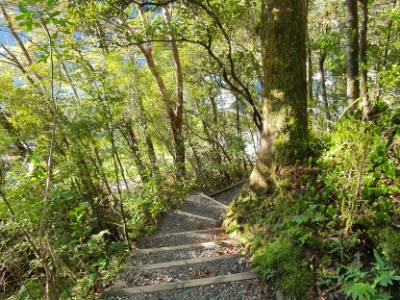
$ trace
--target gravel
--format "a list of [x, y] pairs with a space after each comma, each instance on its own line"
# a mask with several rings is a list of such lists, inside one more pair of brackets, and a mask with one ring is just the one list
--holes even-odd
[[221, 220], [226, 211], [225, 207], [217, 202], [211, 200], [199, 194], [197, 194], [189, 197], [184, 203], [181, 208], [181, 210], [187, 212], [211, 218], [218, 220]]
[[150, 285], [162, 283], [173, 282], [203, 278], [236, 273], [245, 272], [249, 269], [247, 260], [245, 257], [229, 256], [225, 258], [217, 261], [190, 264], [181, 266], [156, 269], [140, 269], [136, 268], [132, 269], [125, 269], [120, 275], [120, 280], [125, 282], [127, 287]]
[[192, 259], [196, 258], [213, 257], [223, 255], [236, 254], [240, 253], [241, 245], [237, 243], [231, 243], [217, 242], [216, 244], [206, 245], [208, 246], [195, 245], [189, 248], [181, 249], [174, 249], [156, 252], [148, 253], [134, 252], [133, 255], [128, 258], [127, 266], [139, 266], [141, 265], [175, 261]]
[[[198, 194], [192, 196], [185, 202], [180, 210], [173, 211], [167, 214], [161, 223], [158, 231], [151, 235], [137, 241], [137, 248], [145, 248], [168, 247], [186, 245], [191, 246], [175, 249], [161, 249], [157, 251], [150, 250], [133, 252], [124, 271], [120, 273], [114, 286], [113, 293], [103, 295], [103, 299], [112, 300], [254, 300], [258, 299], [267, 300], [276, 299], [272, 291], [257, 279], [245, 280], [208, 285], [191, 288], [176, 289], [167, 291], [123, 296], [114, 296], [125, 292], [119, 288], [129, 287], [148, 286], [171, 282], [176, 282], [246, 272], [250, 271], [248, 259], [242, 255], [238, 255], [241, 247], [237, 244], [223, 244], [222, 240], [230, 239], [220, 227], [221, 215], [225, 213], [225, 207]], [[228, 206], [239, 194], [244, 183], [223, 192], [216, 194], [213, 198]], [[221, 256], [221, 259], [207, 262], [186, 262], [191, 259], [211, 258]], [[178, 266], [159, 265], [148, 268], [152, 264], [187, 261]], [[191, 244], [220, 241], [221, 246], [215, 246], [189, 245]]]
[[168, 213], [160, 224], [158, 230], [153, 234], [156, 236], [164, 234], [182, 232], [194, 230], [198, 230], [209, 229], [219, 227], [221, 221], [204, 217], [196, 217], [196, 215], [188, 214], [179, 210], [175, 210]]
[[241, 190], [245, 183], [244, 183], [236, 186], [231, 189], [228, 190], [217, 194], [216, 195], [212, 195], [212, 199], [213, 198], [217, 200], [226, 205], [228, 205], [232, 203], [238, 196], [239, 195]]
[[275, 300], [275, 297], [270, 289], [257, 279], [252, 280], [238, 281], [234, 282], [217, 284], [191, 288], [187, 288], [154, 293], [126, 296], [115, 296], [107, 298], [107, 300], [187, 300]]

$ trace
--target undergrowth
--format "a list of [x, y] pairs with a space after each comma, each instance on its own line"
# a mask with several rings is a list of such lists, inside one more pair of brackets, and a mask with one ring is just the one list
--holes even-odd
[[277, 183], [274, 192], [267, 195], [256, 194], [247, 188], [231, 208], [225, 221], [229, 231], [240, 232], [242, 237], [247, 241], [253, 264], [259, 272], [287, 296], [296, 299], [354, 299], [358, 300], [387, 299], [400, 299], [400, 162], [400, 115], [384, 113], [375, 121], [365, 122], [353, 119], [342, 120], [331, 134], [326, 135], [325, 140], [316, 147], [322, 150], [317, 157], [310, 158], [308, 163], [284, 168], [277, 171]]
[[[53, 201], [49, 207], [47, 213], [53, 225], [47, 229], [52, 236], [51, 245], [53, 255], [57, 265], [51, 266], [58, 270], [57, 286], [61, 299], [97, 299], [103, 290], [110, 286], [122, 266], [132, 246], [124, 241], [121, 225], [121, 218], [118, 213], [116, 205], [112, 205], [113, 209], [105, 209], [101, 201], [113, 201], [113, 199], [94, 199], [96, 205], [101, 211], [93, 211], [93, 205], [63, 185], [59, 185], [58, 189], [54, 189], [51, 196]], [[137, 191], [123, 191], [122, 196], [124, 201], [129, 241], [133, 241], [137, 238], [153, 230], [162, 214], [172, 207], [178, 205], [193, 186], [193, 182], [185, 181], [178, 183], [159, 177], [153, 177]], [[42, 286], [43, 276], [40, 263], [34, 258], [28, 243], [21, 238], [20, 227], [15, 224], [8, 224], [0, 222], [1, 247], [9, 247], [10, 251], [3, 252], [0, 257], [6, 271], [5, 275], [9, 279], [7, 287], [11, 289], [13, 283], [12, 278], [22, 280], [23, 284], [10, 295], [4, 295], [4, 299], [43, 299], [43, 291]], [[16, 198], [23, 188], [21, 183], [13, 189]], [[9, 197], [15, 197], [11, 192]], [[34, 184], [31, 177], [30, 183]], [[101, 214], [101, 218], [96, 217]]]

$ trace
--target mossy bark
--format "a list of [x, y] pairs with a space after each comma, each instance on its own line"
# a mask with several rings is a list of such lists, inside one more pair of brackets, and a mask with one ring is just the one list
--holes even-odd
[[293, 163], [304, 158], [304, 154], [308, 145], [307, 83], [306, 78], [306, 24], [306, 0], [262, 0], [261, 30], [263, 69], [263, 129], [261, 135], [261, 144], [257, 163], [250, 177], [250, 185], [253, 189], [265, 191], [273, 187], [271, 179], [276, 168]]
[[358, 7], [357, 0], [346, 0], [345, 4], [347, 20], [347, 48], [346, 63], [347, 85], [347, 100], [349, 105], [353, 105], [354, 101], [358, 99], [360, 95], [359, 84], [359, 46], [358, 17]]

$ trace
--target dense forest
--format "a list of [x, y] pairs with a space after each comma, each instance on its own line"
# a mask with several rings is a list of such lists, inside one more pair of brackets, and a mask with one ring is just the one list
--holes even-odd
[[239, 197], [230, 207], [224, 221], [225, 230], [240, 237], [255, 268], [269, 284], [291, 299], [400, 299], [400, 4], [394, 0], [0, 0], [0, 299], [96, 299], [111, 284], [137, 239], [154, 230], [165, 212], [178, 206], [193, 191], [211, 192], [233, 183], [249, 178]]

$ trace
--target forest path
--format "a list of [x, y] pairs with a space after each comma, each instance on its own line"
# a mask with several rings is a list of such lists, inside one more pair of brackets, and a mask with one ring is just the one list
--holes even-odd
[[196, 300], [229, 300], [270, 299], [264, 286], [257, 278], [257, 273], [251, 272], [248, 258], [241, 253], [241, 244], [237, 241], [230, 238], [221, 228], [222, 218], [229, 204], [237, 197], [244, 183], [244, 181], [208, 196], [200, 193], [189, 196], [184, 202], [180, 209], [169, 212], [163, 220], [156, 232], [138, 241], [138, 249], [134, 250], [128, 259], [124, 270], [119, 274], [116, 284], [107, 292], [103, 295], [103, 299], [110, 300], [183, 300], [187, 299]]

